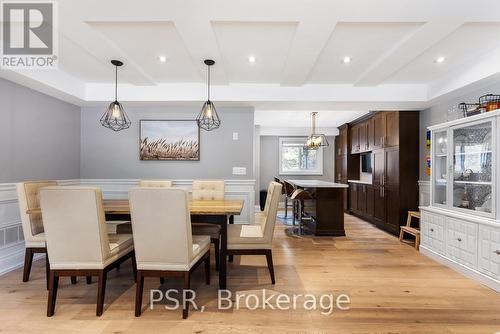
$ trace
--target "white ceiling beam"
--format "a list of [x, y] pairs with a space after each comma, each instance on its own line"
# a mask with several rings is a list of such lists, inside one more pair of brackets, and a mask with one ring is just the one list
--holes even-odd
[[[270, 84], [232, 84], [230, 85], [213, 85], [213, 95], [216, 101], [248, 101], [252, 102], [265, 101], [309, 101], [313, 102], [324, 101], [352, 102], [375, 101], [412, 101], [422, 102], [427, 100], [427, 85], [381, 85], [374, 87], [355, 87], [351, 85], [306, 85], [298, 87], [286, 87]], [[202, 83], [186, 83], [168, 84], [164, 83], [153, 86], [139, 86], [128, 84], [121, 84], [119, 88], [121, 101], [150, 101], [154, 102], [199, 101], [203, 100], [206, 85]], [[96, 83], [86, 85], [86, 101], [109, 101], [109, 91], [114, 84]]]
[[467, 92], [481, 88], [484, 86], [499, 82], [500, 74], [500, 48], [489, 53], [478, 59], [474, 59], [472, 63], [466, 65], [456, 69], [433, 83], [429, 84], [428, 101], [435, 102], [440, 99], [450, 98], [454, 96], [464, 95]]
[[332, 18], [318, 15], [316, 20], [310, 19], [300, 22], [297, 28], [292, 44], [288, 53], [288, 58], [283, 73], [281, 84], [285, 86], [299, 86], [305, 84], [308, 77], [321, 53], [329, 39], [337, 23]]
[[399, 43], [389, 50], [373, 63], [358, 79], [355, 83], [356, 86], [374, 86], [381, 83], [413, 60], [436, 43], [440, 41], [457, 29], [464, 23], [460, 21], [440, 21], [436, 20], [425, 24]]
[[61, 71], [47, 69], [23, 71], [24, 70], [18, 71], [3, 69], [0, 72], [0, 77], [48, 95], [52, 96], [76, 105], [83, 105], [85, 98], [85, 84], [79, 80]]

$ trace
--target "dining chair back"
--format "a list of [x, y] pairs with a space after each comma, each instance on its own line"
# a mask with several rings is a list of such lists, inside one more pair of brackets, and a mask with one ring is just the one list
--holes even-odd
[[224, 200], [225, 196], [225, 182], [222, 180], [194, 180], [192, 186], [192, 200]]
[[268, 187], [268, 193], [265, 206], [264, 213], [264, 219], [260, 220], [263, 236], [266, 241], [271, 242], [273, 238], [277, 214], [281, 194], [282, 184], [275, 182], [271, 182]]
[[45, 224], [48, 251], [51, 269], [90, 269], [103, 269], [106, 261], [110, 256], [110, 247], [102, 201], [102, 194], [100, 188], [88, 187], [48, 187], [40, 190], [40, 198], [42, 213]]
[[[184, 276], [183, 295], [190, 294], [190, 279], [192, 271], [198, 267], [201, 263], [205, 263], [205, 270], [206, 284], [210, 284], [210, 235], [192, 236], [188, 195], [186, 190], [178, 188], [151, 188], [137, 187], [130, 190], [129, 199], [133, 233], [136, 250], [137, 274], [135, 316], [140, 316], [142, 311], [142, 299], [145, 277], [150, 276], [163, 278], [170, 276]], [[184, 299], [182, 304], [183, 312], [183, 319], [188, 317], [189, 303]]]
[[33, 209], [37, 209], [40, 207], [39, 198], [39, 190], [45, 187], [58, 185], [56, 181], [30, 181], [28, 182], [22, 182], [17, 184], [17, 193], [23, 232], [26, 247], [45, 247], [45, 240], [41, 240], [39, 234], [44, 233], [44, 228], [41, 213], [28, 214], [26, 210]]
[[184, 189], [176, 188], [133, 188], [130, 192], [130, 206], [132, 222], [132, 228], [138, 269], [168, 269], [187, 270], [192, 257], [192, 241], [188, 195]]

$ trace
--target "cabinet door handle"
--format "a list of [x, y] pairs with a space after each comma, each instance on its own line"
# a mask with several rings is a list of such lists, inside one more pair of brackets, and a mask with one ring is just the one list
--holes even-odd
[[495, 254], [500, 255], [500, 250], [495, 250], [494, 253], [497, 253]]
[[457, 239], [460, 243], [462, 240], [461, 238], [457, 238]]
[[429, 231], [434, 232], [434, 229], [432, 228], [429, 229], [431, 230]]

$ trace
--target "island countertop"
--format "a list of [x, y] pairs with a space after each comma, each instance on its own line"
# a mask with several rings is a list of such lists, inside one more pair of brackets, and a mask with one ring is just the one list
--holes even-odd
[[304, 188], [347, 188], [350, 187], [346, 184], [330, 182], [319, 180], [303, 180], [297, 179], [295, 180], [286, 180], [289, 182], [299, 187]]

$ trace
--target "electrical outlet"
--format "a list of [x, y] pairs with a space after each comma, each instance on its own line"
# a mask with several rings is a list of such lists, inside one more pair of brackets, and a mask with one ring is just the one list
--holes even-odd
[[238, 132], [233, 132], [233, 140], [235, 141], [239, 139], [239, 135]]
[[232, 174], [235, 175], [246, 175], [246, 168], [244, 167], [233, 167], [233, 171]]

